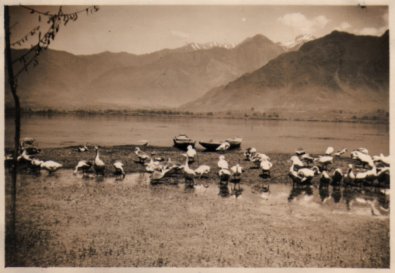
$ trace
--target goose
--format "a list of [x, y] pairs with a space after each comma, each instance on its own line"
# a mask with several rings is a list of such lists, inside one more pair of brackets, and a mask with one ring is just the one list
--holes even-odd
[[44, 161], [41, 160], [36, 158], [34, 158], [30, 161], [30, 165], [33, 170], [39, 170], [41, 167], [41, 165]]
[[145, 170], [148, 172], [154, 172], [155, 170], [157, 171], [161, 171], [163, 167], [160, 163], [159, 161], [156, 161], [151, 157], [149, 162], [144, 164], [145, 166]]
[[314, 159], [310, 154], [306, 153], [304, 154], [300, 157], [302, 161], [303, 161], [308, 164], [310, 164], [314, 162]]
[[297, 175], [302, 178], [302, 182], [311, 182], [315, 175], [320, 174], [319, 168], [315, 166], [310, 169], [311, 168], [302, 168], [297, 171]]
[[231, 173], [229, 170], [230, 169], [221, 168], [218, 173], [221, 182], [228, 182], [232, 174]]
[[89, 150], [86, 144], [85, 145], [78, 147], [78, 152], [85, 152], [89, 151]]
[[355, 180], [355, 173], [353, 171], [353, 166], [354, 165], [350, 164], [348, 165], [348, 169], [344, 176], [344, 179], [343, 180], [345, 185], [353, 185]]
[[363, 153], [359, 151], [352, 151], [351, 154], [351, 158], [357, 160], [363, 164], [365, 166], [367, 165], [371, 167], [372, 169], [375, 165], [374, 162], [371, 156], [367, 154]]
[[325, 152], [326, 155], [330, 155], [334, 152], [334, 148], [330, 146], [330, 147], [327, 148]]
[[342, 180], [343, 180], [343, 173], [341, 169], [340, 168], [336, 168], [332, 176], [332, 185], [337, 186], [339, 186], [340, 185]]
[[378, 170], [377, 177], [377, 179], [380, 185], [385, 186], [389, 186], [390, 184], [390, 168], [388, 167], [383, 167], [385, 168], [381, 168], [379, 172]]
[[185, 175], [187, 176], [185, 177], [192, 177], [192, 178], [196, 176], [196, 172], [189, 167], [188, 162], [189, 164], [188, 156], [185, 154], [181, 154], [186, 157], [186, 159], [183, 170]]
[[195, 157], [197, 154], [196, 150], [191, 146], [193, 145], [188, 145], [186, 154], [188, 158], [189, 162], [190, 163], [194, 162]]
[[226, 141], [224, 142], [220, 145], [220, 146], [215, 149], [218, 151], [225, 151], [229, 149], [230, 147], [230, 143]]
[[302, 182], [302, 176], [301, 178], [298, 174], [296, 170], [295, 172], [295, 168], [298, 168], [298, 166], [297, 166], [293, 163], [290, 168], [288, 176], [292, 179], [294, 185], [297, 184], [303, 183]]
[[293, 168], [300, 168], [305, 166], [305, 164], [301, 161], [299, 157], [295, 155], [294, 155], [292, 156], [291, 156], [290, 160], [292, 163]]
[[299, 156], [303, 156], [301, 155], [305, 154], [305, 152], [303, 148], [298, 148], [295, 152], [296, 155]]
[[315, 161], [319, 163], [321, 167], [321, 169], [326, 170], [327, 170], [328, 165], [332, 164], [333, 162], [333, 157], [331, 156], [325, 155], [327, 156], [320, 156], [313, 161]]
[[270, 171], [272, 167], [272, 163], [271, 162], [267, 160], [263, 160], [262, 162], [261, 160], [260, 166], [263, 175], [266, 175], [270, 177]]
[[256, 148], [252, 147], [248, 147], [250, 148], [247, 148], [245, 154], [244, 152], [245, 160], [251, 161], [251, 158], [255, 156], [257, 152]]
[[321, 174], [320, 185], [320, 186], [323, 185], [328, 185], [331, 181], [332, 180], [330, 176], [327, 171], [324, 170]]
[[30, 156], [27, 152], [26, 149], [23, 149], [22, 153], [21, 155], [17, 157], [18, 162], [31, 162], [31, 160], [32, 160]]
[[96, 154], [96, 156], [94, 160], [94, 168], [97, 176], [98, 175], [103, 175], [104, 177], [105, 163], [103, 162], [104, 161], [100, 159], [99, 148], [98, 146], [95, 146]]
[[338, 151], [335, 153], [334, 152], [334, 156], [339, 157], [345, 153], [347, 152], [347, 148], [343, 148], [342, 150]]
[[40, 164], [40, 167], [43, 169], [47, 170], [50, 175], [52, 173], [63, 167], [62, 164], [56, 162], [51, 160], [47, 161], [45, 161]]
[[233, 178], [240, 179], [241, 175], [243, 171], [243, 168], [239, 165], [241, 164], [237, 164], [233, 166], [230, 169], [231, 173], [233, 177]]
[[199, 167], [194, 170], [195, 174], [199, 176], [200, 179], [203, 175], [207, 175], [210, 171], [210, 166], [206, 165], [200, 165]]
[[220, 155], [219, 158], [219, 160], [217, 164], [220, 169], [227, 169], [229, 168], [229, 164], [228, 163], [225, 159], [225, 156], [224, 155]]
[[163, 168], [163, 169], [159, 171], [160, 170], [153, 170], [155, 171], [151, 174], [150, 178], [151, 180], [151, 184], [153, 182], [157, 182], [166, 176], [166, 174], [172, 170], [172, 168]]
[[82, 169], [83, 174], [85, 175], [89, 170], [92, 166], [92, 162], [85, 160], [80, 160], [75, 167], [74, 170], [73, 174], [76, 175], [80, 169], [81, 171]]
[[362, 172], [357, 173], [355, 176], [355, 180], [360, 181], [367, 181], [367, 180], [371, 181], [377, 178], [377, 170], [375, 166], [372, 169]]
[[139, 160], [139, 163], [143, 163], [147, 160], [150, 159], [150, 156], [142, 151], [141, 151], [139, 147], [136, 147], [135, 149], [135, 153], [137, 156]]
[[382, 163], [386, 165], [387, 166], [391, 165], [390, 164], [390, 160], [389, 156], [384, 156], [382, 153], [378, 156], [373, 156], [372, 158], [375, 163]]
[[121, 178], [122, 179], [126, 177], [125, 172], [123, 168], [124, 164], [119, 160], [118, 160], [113, 163], [114, 170], [115, 168], [114, 175]]
[[369, 152], [367, 148], [365, 148], [361, 147], [356, 150], [364, 154], [369, 155]]

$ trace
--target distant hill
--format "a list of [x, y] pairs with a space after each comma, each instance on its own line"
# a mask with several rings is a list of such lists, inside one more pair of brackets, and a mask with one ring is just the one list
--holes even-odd
[[[194, 44], [189, 44], [183, 47], [174, 49], [166, 49], [148, 54], [136, 55], [125, 53], [113, 53], [107, 52], [91, 55], [74, 55], [66, 52], [51, 50], [44, 51], [39, 57], [39, 65], [22, 74], [18, 81], [18, 90], [24, 108], [87, 109], [106, 109], [160, 107], [174, 107], [197, 98], [213, 87], [224, 84], [235, 79], [247, 72], [252, 72], [283, 52], [283, 49], [262, 35], [257, 35], [242, 42], [236, 46], [220, 45], [215, 43], [202, 45]], [[13, 56], [17, 57], [27, 51], [13, 50]], [[8, 90], [6, 96], [6, 105], [11, 104]]]
[[254, 72], [246, 74], [228, 84], [214, 88], [200, 98], [181, 107], [193, 111], [244, 111], [251, 112], [251, 110], [266, 112], [274, 111], [284, 115], [294, 115], [305, 112], [317, 114], [329, 113], [334, 111], [357, 112], [370, 112], [378, 109], [389, 110], [389, 32], [385, 32], [381, 37], [371, 36], [359, 36], [343, 32], [334, 31], [326, 36], [306, 43], [297, 51], [282, 54]]

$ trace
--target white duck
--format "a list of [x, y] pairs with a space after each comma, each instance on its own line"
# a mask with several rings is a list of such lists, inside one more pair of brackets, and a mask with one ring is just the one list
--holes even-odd
[[99, 147], [97, 146], [95, 146], [96, 154], [96, 156], [94, 160], [94, 169], [96, 173], [96, 175], [103, 175], [104, 177], [105, 164], [103, 160], [101, 160], [99, 151]]
[[218, 173], [219, 176], [221, 181], [229, 181], [230, 178], [232, 174], [231, 173], [229, 170], [230, 169], [226, 169], [222, 168], [224, 169], [220, 169]]
[[188, 145], [187, 149], [186, 154], [190, 163], [194, 161], [195, 157], [197, 154], [196, 150], [191, 146], [193, 145]]
[[311, 181], [314, 177], [315, 175], [320, 174], [319, 168], [315, 166], [310, 169], [311, 168], [302, 168], [297, 171], [298, 176], [302, 178], [302, 182]]
[[138, 147], [136, 147], [135, 150], [135, 154], [136, 154], [138, 158], [140, 163], [144, 163], [146, 160], [150, 159], [150, 156], [144, 152]]
[[290, 160], [292, 163], [292, 165], [295, 169], [295, 167], [297, 168], [304, 167], [305, 165], [300, 159], [298, 156], [294, 155], [292, 156], [291, 156]]
[[121, 179], [125, 178], [126, 175], [124, 170], [123, 168], [124, 164], [120, 161], [118, 160], [113, 163], [114, 170], [115, 168], [114, 174], [118, 177], [123, 178]]
[[220, 146], [215, 149], [218, 151], [225, 151], [229, 149], [230, 147], [230, 143], [226, 141], [224, 142], [220, 145]]
[[74, 170], [73, 174], [75, 175], [79, 172], [78, 171], [82, 170], [83, 174], [85, 174], [92, 166], [92, 162], [85, 160], [80, 160], [75, 167]]
[[205, 175], [209, 174], [210, 170], [210, 166], [206, 165], [200, 165], [199, 167], [194, 170], [194, 171], [199, 177], [200, 178], [204, 175]]
[[148, 172], [160, 171], [164, 168], [163, 167], [160, 163], [160, 162], [155, 160], [151, 157], [149, 162], [144, 164], [145, 166], [145, 170]]
[[334, 148], [330, 146], [330, 147], [327, 148], [325, 152], [326, 155], [332, 155], [333, 151], [334, 153]]
[[243, 168], [238, 164], [235, 165], [230, 168], [232, 176], [237, 179], [238, 177], [239, 179], [243, 171]]
[[42, 162], [40, 166], [43, 169], [47, 170], [50, 175], [52, 173], [63, 167], [62, 164], [56, 162], [51, 160], [43, 162]]
[[273, 165], [270, 161], [266, 160], [264, 160], [260, 162], [260, 167], [262, 171], [263, 174], [267, 174], [270, 175], [270, 171]]
[[219, 160], [217, 164], [220, 169], [229, 169], [229, 165], [227, 161], [226, 162], [225, 157], [224, 155], [220, 155], [219, 158]]

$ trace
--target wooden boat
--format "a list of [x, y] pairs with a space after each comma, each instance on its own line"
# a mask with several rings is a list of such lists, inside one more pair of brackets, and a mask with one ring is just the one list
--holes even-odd
[[222, 143], [222, 141], [217, 141], [210, 139], [212, 140], [206, 141], [200, 141], [199, 144], [204, 147], [207, 151], [216, 151], [216, 150]]
[[228, 142], [230, 145], [230, 149], [240, 148], [242, 142], [242, 138], [234, 137], [236, 138], [229, 138], [224, 141]]
[[195, 141], [190, 138], [187, 135], [181, 134], [173, 138], [174, 146], [180, 149], [186, 150], [189, 145], [191, 145], [193, 148], [195, 145]]

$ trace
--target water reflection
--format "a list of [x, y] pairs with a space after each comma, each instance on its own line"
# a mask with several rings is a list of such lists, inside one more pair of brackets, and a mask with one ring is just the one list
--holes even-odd
[[324, 183], [320, 183], [319, 188], [319, 193], [321, 201], [321, 202], [325, 203], [329, 196], [329, 185]]
[[332, 192], [331, 196], [333, 199], [335, 203], [339, 203], [339, 202], [341, 199], [341, 190], [340, 186], [335, 186], [332, 188]]
[[298, 184], [294, 183], [292, 187], [291, 191], [289, 195], [288, 200], [290, 202], [294, 199], [299, 196], [312, 196], [313, 194], [313, 186], [310, 184]]

